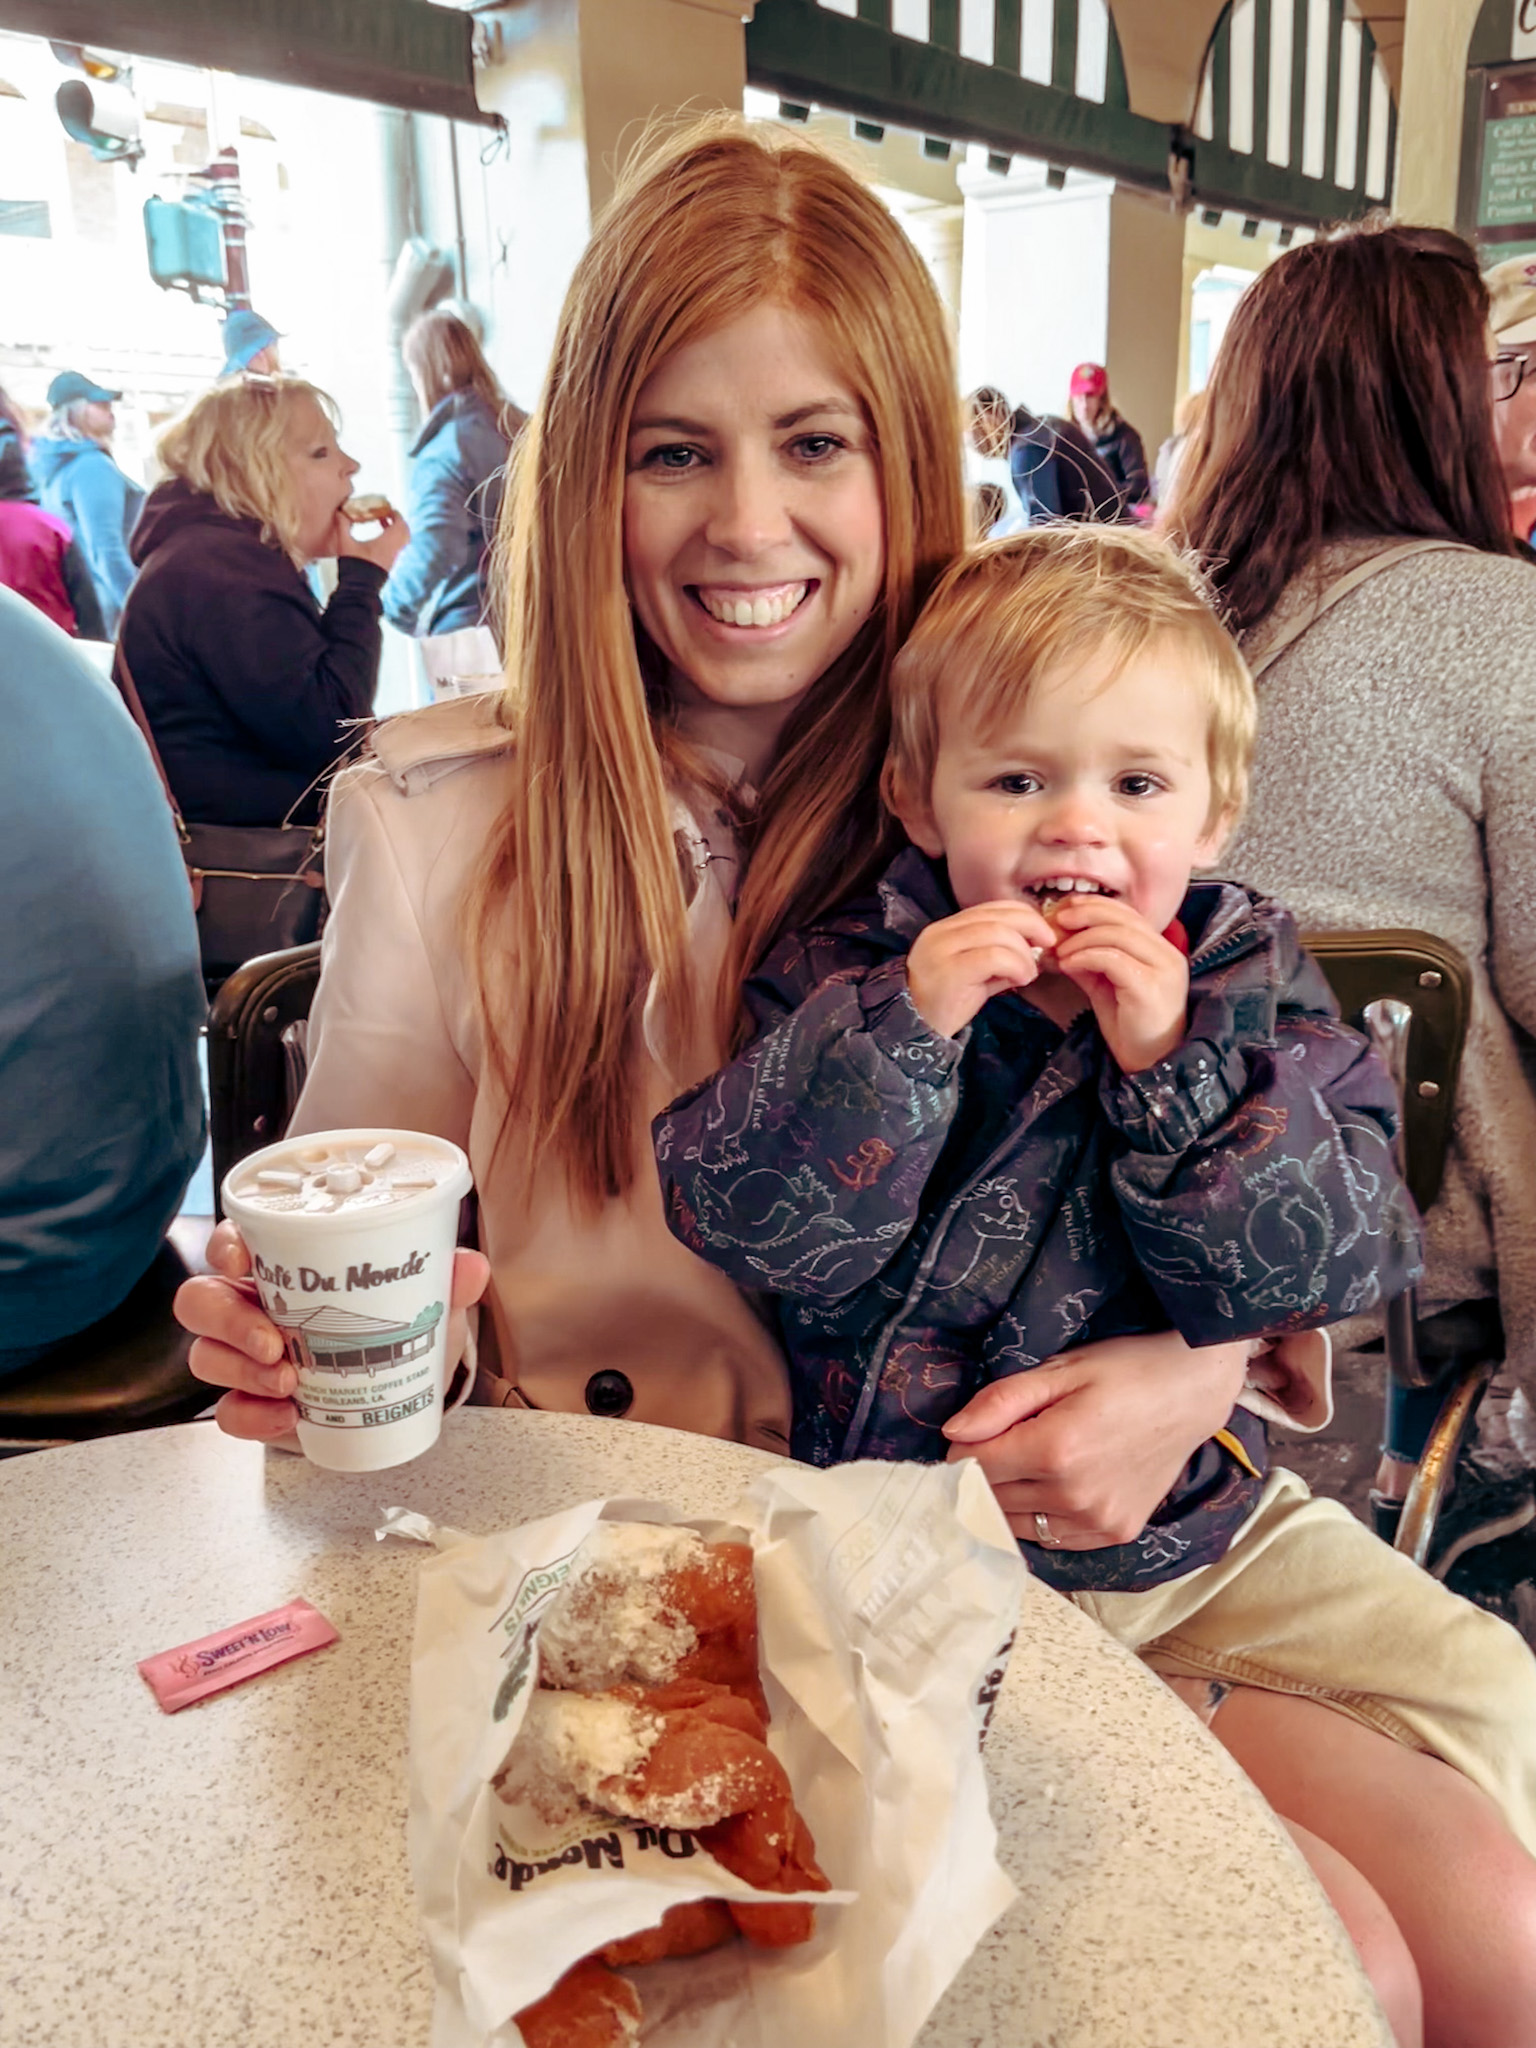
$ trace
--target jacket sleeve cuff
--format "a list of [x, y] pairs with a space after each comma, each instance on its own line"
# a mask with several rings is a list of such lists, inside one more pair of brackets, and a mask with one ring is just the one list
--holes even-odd
[[357, 556], [340, 556], [337, 563], [337, 591], [346, 590], [350, 593], [370, 595], [377, 599], [389, 574], [376, 564]]
[[970, 1029], [953, 1039], [933, 1031], [917, 1013], [908, 989], [904, 958], [880, 965], [859, 983], [859, 998], [869, 1036], [880, 1052], [912, 1079], [940, 1087], [951, 1078], [962, 1057]]
[[1250, 1072], [1245, 1050], [1238, 1045], [1221, 1049], [1208, 1040], [1187, 1038], [1171, 1055], [1140, 1073], [1107, 1075], [1101, 1093], [1107, 1117], [1135, 1150], [1156, 1154], [1177, 1154], [1207, 1137], [1223, 1123], [1249, 1086]]

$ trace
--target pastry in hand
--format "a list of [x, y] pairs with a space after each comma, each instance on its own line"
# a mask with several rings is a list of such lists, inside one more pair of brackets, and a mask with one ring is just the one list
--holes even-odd
[[349, 498], [342, 508], [343, 515], [353, 524], [378, 523], [394, 511], [390, 501], [386, 496], [375, 494], [366, 494]]

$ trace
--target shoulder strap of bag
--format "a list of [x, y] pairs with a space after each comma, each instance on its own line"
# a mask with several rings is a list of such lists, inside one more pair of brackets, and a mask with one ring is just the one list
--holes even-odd
[[1271, 639], [1262, 642], [1262, 652], [1248, 662], [1255, 681], [1328, 611], [1343, 598], [1379, 572], [1410, 557], [1430, 552], [1477, 552], [1465, 544], [1435, 539], [1415, 539], [1395, 544], [1372, 555], [1342, 574], [1327, 585], [1310, 608], [1304, 610]]
[[123, 647], [122, 628], [127, 616], [127, 604], [120, 616], [111, 672], [112, 680], [146, 743], [164, 794], [174, 820], [179, 840], [184, 848], [188, 845], [190, 836], [179, 806], [174, 796], [156, 743], [130, 670]]

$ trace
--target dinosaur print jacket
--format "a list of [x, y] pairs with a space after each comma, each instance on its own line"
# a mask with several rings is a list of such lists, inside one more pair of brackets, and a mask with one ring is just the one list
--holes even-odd
[[[1392, 1160], [1397, 1111], [1392, 1083], [1363, 1038], [1341, 1023], [1327, 985], [1282, 906], [1227, 882], [1193, 883], [1179, 915], [1192, 951], [1188, 1035], [1171, 1055], [1143, 1073], [1121, 1073], [1088, 1010], [1064, 1032], [1016, 993], [994, 998], [954, 1040], [928, 1029], [907, 993], [906, 954], [925, 924], [954, 912], [940, 869], [910, 848], [885, 873], [877, 900], [848, 907], [778, 945], [749, 984], [746, 998], [761, 1032], [734, 1062], [664, 1111], [652, 1128], [669, 1225], [682, 1242], [746, 1286], [775, 1294], [794, 1387], [793, 1453], [820, 1466], [861, 1457], [941, 1460], [948, 1447], [940, 1426], [984, 1384], [1092, 1340], [1174, 1327], [1194, 1346], [1322, 1325], [1389, 1300], [1416, 1280], [1421, 1262], [1419, 1220]], [[1257, 1500], [1268, 1458], [1263, 1422], [1240, 1407], [1222, 1434], [1201, 1446], [1135, 1542], [1086, 1552], [1023, 1546], [1035, 1575], [1063, 1590], [1141, 1590], [1221, 1557]]]

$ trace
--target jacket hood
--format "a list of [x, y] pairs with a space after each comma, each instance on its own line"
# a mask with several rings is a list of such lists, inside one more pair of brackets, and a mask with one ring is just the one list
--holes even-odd
[[260, 540], [260, 525], [255, 519], [237, 518], [223, 511], [210, 495], [195, 490], [180, 478], [174, 478], [158, 484], [148, 497], [130, 538], [129, 551], [134, 564], [142, 567], [151, 554], [190, 527], [219, 528]]
[[110, 454], [95, 442], [86, 438], [76, 439], [46, 435], [35, 438], [31, 444], [30, 457], [34, 471], [40, 482], [47, 482], [73, 464], [98, 459], [112, 461]]
[[[441, 433], [451, 425], [457, 425], [463, 433], [489, 436], [505, 450], [509, 442], [501, 426], [501, 415], [472, 386], [451, 391], [440, 399], [427, 416], [409, 451], [411, 457], [416, 457]], [[525, 417], [509, 403], [503, 410], [511, 425], [518, 426]]]

